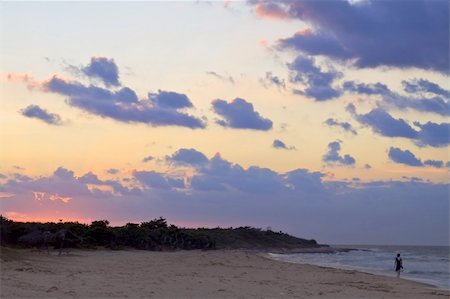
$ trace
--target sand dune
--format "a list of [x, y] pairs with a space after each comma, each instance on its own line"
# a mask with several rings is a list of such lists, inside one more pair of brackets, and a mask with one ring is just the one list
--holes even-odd
[[77, 250], [58, 257], [55, 251], [50, 255], [29, 250], [2, 249], [1, 276], [1, 298], [8, 298], [443, 298], [448, 298], [449, 292], [436, 290], [424, 284], [398, 279], [373, 275], [351, 271], [331, 269], [314, 266], [285, 263], [271, 260], [258, 253], [242, 251], [196, 251], [154, 252], [130, 250], [117, 251], [103, 250]]

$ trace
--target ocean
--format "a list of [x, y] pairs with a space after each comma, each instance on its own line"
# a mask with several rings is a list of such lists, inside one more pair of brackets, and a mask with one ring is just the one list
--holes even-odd
[[430, 284], [442, 289], [450, 290], [449, 257], [449, 246], [354, 246], [350, 245], [344, 246], [340, 245], [332, 247], [339, 248], [347, 248], [356, 249], [348, 252], [328, 253], [308, 253], [286, 254], [270, 254], [271, 257], [277, 260], [296, 263], [317, 265], [321, 266], [360, 271], [375, 274], [395, 277], [394, 263], [397, 252], [401, 254], [404, 269], [401, 273], [401, 278], [413, 280]]

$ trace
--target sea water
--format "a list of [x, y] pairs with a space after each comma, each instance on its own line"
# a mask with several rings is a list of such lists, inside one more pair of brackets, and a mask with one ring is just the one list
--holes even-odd
[[450, 290], [449, 257], [449, 246], [332, 246], [336, 248], [346, 248], [355, 249], [347, 252], [325, 253], [308, 253], [286, 254], [270, 254], [272, 258], [287, 262], [309, 264], [344, 269], [355, 270], [369, 273], [390, 276], [396, 276], [394, 269], [395, 258], [397, 253], [401, 254], [404, 269], [401, 273], [402, 278], [418, 281], [430, 284], [440, 288]]

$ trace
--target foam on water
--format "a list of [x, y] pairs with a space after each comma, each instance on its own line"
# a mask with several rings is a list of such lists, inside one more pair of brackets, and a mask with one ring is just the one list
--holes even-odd
[[270, 254], [274, 259], [289, 262], [308, 264], [351, 270], [355, 270], [375, 274], [379, 274], [393, 277], [397, 275], [394, 271], [394, 261], [397, 253], [401, 253], [404, 267], [401, 277], [407, 279], [428, 283], [443, 289], [449, 290], [450, 279], [449, 268], [449, 246], [345, 246], [345, 248], [353, 248], [357, 250], [347, 252], [329, 253], [311, 253], [289, 254]]

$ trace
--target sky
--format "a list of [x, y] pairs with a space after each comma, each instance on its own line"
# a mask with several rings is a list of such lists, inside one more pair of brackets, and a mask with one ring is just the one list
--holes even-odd
[[252, 226], [271, 229], [328, 244], [449, 245], [449, 81], [449, 2], [440, 0], [376, 1], [362, 0], [306, 1], [250, 0], [245, 1], [51, 2], [0, 2], [0, 213], [10, 219], [21, 221], [75, 221], [86, 223], [107, 218], [113, 226], [147, 221], [163, 215], [170, 223], [187, 227], [227, 227]]

